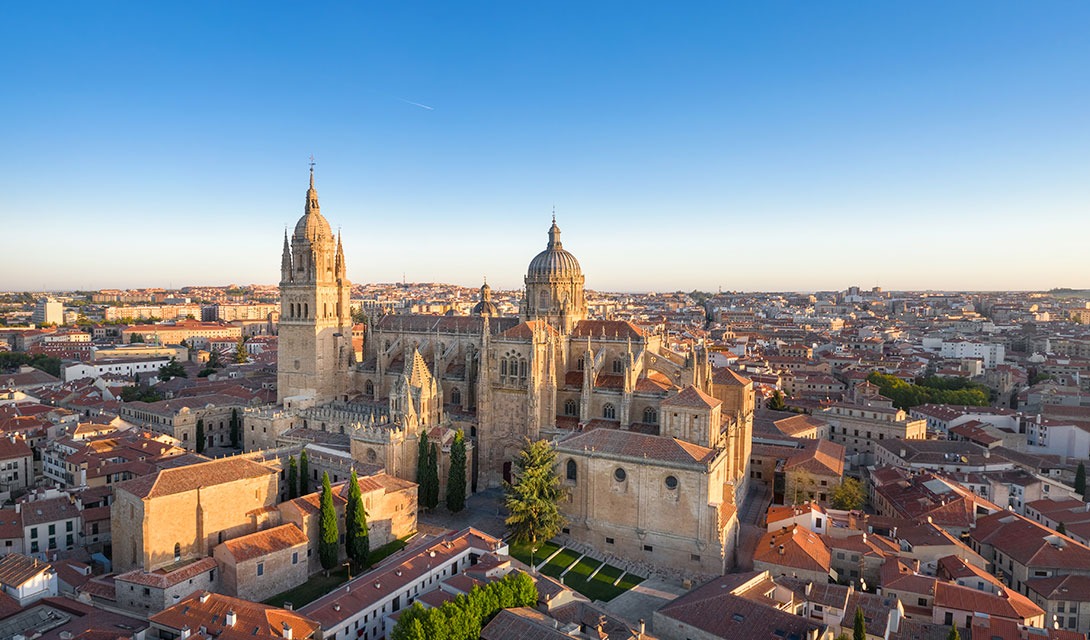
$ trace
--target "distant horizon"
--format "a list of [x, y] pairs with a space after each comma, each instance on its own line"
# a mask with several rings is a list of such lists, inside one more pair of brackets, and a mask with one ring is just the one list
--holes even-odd
[[[843, 293], [853, 284], [844, 287], [823, 289], [741, 290], [734, 289], [719, 291], [699, 289], [623, 290], [611, 290], [586, 287], [587, 291], [606, 294], [664, 295], [681, 293], [685, 294], [702, 293], [714, 295], [781, 294]], [[43, 290], [39, 289], [5, 290], [0, 292], [6, 294], [69, 294], [83, 292], [97, 292], [105, 290], [133, 291], [157, 289], [169, 292], [180, 292], [186, 288], [204, 288], [225, 289], [233, 287], [244, 288], [255, 287], [278, 288], [278, 283], [220, 284], [190, 284], [179, 287], [171, 287], [155, 285], [136, 287], [107, 286], [94, 289], [79, 288], [75, 289], [57, 289]], [[918, 293], [1007, 294], [1044, 294], [1068, 292], [1072, 295], [1090, 292], [1090, 288], [1052, 287], [1048, 289], [899, 289], [880, 288], [882, 293]], [[417, 285], [450, 286], [473, 290], [480, 288], [482, 284], [470, 285], [439, 281], [408, 281], [404, 283], [395, 281], [371, 282], [357, 282], [349, 280], [353, 286], [412, 286]], [[518, 292], [524, 288], [491, 287], [494, 292]], [[859, 286], [861, 294], [873, 293], [872, 288]]]
[[8, 6], [5, 41], [15, 54], [0, 61], [9, 92], [0, 105], [9, 153], [0, 157], [5, 249], [0, 255], [0, 289], [72, 290], [220, 279], [228, 271], [244, 282], [277, 280], [283, 232], [301, 216], [312, 154], [323, 214], [344, 235], [348, 277], [357, 281], [449, 280], [518, 289], [529, 260], [543, 248], [552, 212], [593, 290], [669, 291], [684, 281], [690, 290], [830, 291], [847, 282], [899, 291], [1032, 291], [1084, 282], [1090, 269], [1085, 239], [1090, 227], [1090, 129], [1087, 125], [1090, 3], [1051, 4], [1047, 9], [1016, 2], [782, 5], [696, 2], [679, 7], [646, 2], [518, 4], [413, 2], [390, 5], [315, 5], [193, 2], [96, 4], [61, 2]]

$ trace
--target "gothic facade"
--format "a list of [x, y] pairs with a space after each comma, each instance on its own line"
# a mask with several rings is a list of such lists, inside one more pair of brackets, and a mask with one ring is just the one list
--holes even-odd
[[[577, 449], [581, 438], [600, 429], [612, 432], [611, 445], [639, 458], [642, 447], [648, 468], [655, 466], [654, 450], [700, 447], [703, 457], [685, 469], [687, 485], [697, 481], [701, 488], [686, 495], [686, 508], [699, 519], [701, 549], [715, 546], [719, 564], [726, 553], [721, 519], [734, 505], [734, 496], [745, 496], [753, 407], [752, 383], [728, 370], [714, 370], [704, 350], [681, 355], [665, 347], [663, 337], [629, 322], [589, 318], [583, 275], [577, 258], [563, 247], [554, 217], [545, 249], [530, 261], [518, 317], [499, 317], [487, 283], [471, 316], [384, 315], [368, 318], [361, 358], [353, 357], [344, 250], [320, 213], [312, 174], [304, 212], [289, 243], [285, 238], [281, 286], [282, 298], [278, 378], [280, 403], [301, 412], [327, 406], [339, 418], [327, 427], [351, 435], [353, 455], [363, 462], [385, 465], [389, 473], [414, 480], [419, 438], [443, 442], [449, 429], [464, 428], [474, 449], [471, 475], [473, 488], [493, 487], [510, 478], [511, 465], [526, 439], [549, 439], [588, 474], [595, 451]], [[570, 517], [588, 532], [615, 518], [588, 502], [573, 499]], [[700, 411], [678, 411], [694, 397], [701, 399]], [[678, 557], [705, 557], [695, 550], [683, 555], [684, 542], [676, 544]], [[716, 564], [697, 560], [697, 570]], [[601, 542], [587, 534], [586, 542]]]

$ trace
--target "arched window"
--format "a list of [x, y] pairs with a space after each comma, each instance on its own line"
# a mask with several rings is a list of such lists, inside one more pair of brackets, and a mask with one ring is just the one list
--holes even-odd
[[566, 464], [566, 479], [573, 482], [577, 480], [577, 465], [575, 461], [571, 459], [569, 459]]
[[309, 317], [309, 303], [304, 303], [303, 314], [304, 319]]
[[519, 362], [519, 372], [520, 382], [525, 383], [526, 381], [528, 368], [526, 359], [522, 358]]
[[565, 402], [564, 409], [564, 415], [569, 416], [578, 416], [578, 406], [577, 402], [573, 399], [569, 399]]
[[606, 403], [603, 407], [603, 417], [610, 420], [615, 419], [616, 415], [616, 411], [614, 405], [610, 403]]
[[500, 370], [501, 382], [505, 381], [507, 374], [507, 369], [508, 367], [506, 358], [500, 360]]
[[549, 305], [549, 297], [547, 291], [541, 291], [539, 297], [539, 310], [545, 310]]
[[451, 403], [457, 405], [461, 405], [461, 394], [459, 388], [454, 388], [451, 392]]
[[178, 563], [181, 559], [181, 550], [180, 543], [176, 543], [174, 547], [174, 561]]
[[372, 381], [368, 380], [365, 384], [365, 394], [369, 396], [374, 396], [374, 385]]
[[577, 359], [577, 370], [581, 371], [584, 370], [584, 359], [585, 358], [581, 357]]
[[658, 415], [657, 410], [653, 407], [646, 407], [643, 413], [643, 422], [649, 424], [658, 424]]
[[623, 361], [619, 358], [613, 360], [612, 367], [614, 373], [623, 373], [624, 368]]

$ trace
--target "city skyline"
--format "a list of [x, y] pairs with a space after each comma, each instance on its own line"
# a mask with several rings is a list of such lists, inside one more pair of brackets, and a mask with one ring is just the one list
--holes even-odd
[[536, 9], [475, 5], [312, 10], [301, 20], [283, 3], [258, 14], [239, 6], [150, 7], [135, 5], [112, 15], [77, 4], [12, 8], [5, 38], [20, 55], [0, 63], [16, 92], [0, 108], [8, 123], [9, 154], [0, 160], [8, 238], [20, 238], [0, 258], [0, 289], [49, 290], [275, 283], [283, 229], [301, 215], [309, 154], [317, 156], [316, 184], [327, 219], [344, 234], [349, 279], [360, 283], [414, 281], [518, 289], [530, 258], [543, 248], [553, 207], [566, 246], [581, 262], [589, 289], [604, 291], [690, 290], [805, 291], [879, 286], [892, 290], [1030, 290], [1088, 286], [1082, 239], [1088, 202], [1085, 105], [1090, 46], [1080, 34], [1090, 10], [1082, 5], [1052, 5], [1050, 12], [1009, 3], [897, 8], [793, 7], [777, 15], [746, 7], [695, 6], [682, 13], [650, 5], [559, 5]]

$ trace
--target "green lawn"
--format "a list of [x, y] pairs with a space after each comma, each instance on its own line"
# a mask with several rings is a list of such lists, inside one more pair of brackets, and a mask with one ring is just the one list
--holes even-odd
[[579, 554], [569, 548], [565, 548], [543, 567], [540, 568], [541, 572], [552, 577], [557, 578], [561, 573], [579, 557]]
[[297, 587], [277, 595], [265, 601], [265, 604], [281, 607], [286, 602], [292, 603], [294, 608], [299, 608], [313, 601], [331, 591], [348, 580], [348, 568], [343, 566], [331, 571], [327, 577], [324, 572], [320, 572], [311, 577], [308, 581]]
[[[564, 584], [594, 600], [609, 601], [642, 581], [638, 576], [626, 575], [623, 581], [614, 587], [613, 582], [622, 575], [623, 571], [611, 565], [604, 566], [593, 579], [587, 579], [602, 562], [588, 558], [584, 558], [563, 577]], [[565, 548], [547, 564], [541, 568], [541, 572], [551, 577], [559, 579], [560, 574], [580, 556], [571, 549]], [[559, 546], [551, 542], [541, 543], [534, 555], [534, 563], [538, 564], [558, 550]], [[531, 564], [529, 545], [518, 545], [510, 544], [510, 554], [527, 565]]]
[[[540, 544], [537, 550], [533, 555], [533, 565], [538, 564], [550, 555], [559, 549], [559, 546], [551, 542], [545, 542]], [[516, 545], [511, 543], [510, 548], [510, 554], [525, 564], [530, 565], [530, 546], [527, 544]]]
[[[347, 581], [349, 576], [348, 567], [340, 566], [330, 571], [327, 577], [324, 572], [320, 572], [310, 577], [308, 581], [299, 586], [275, 596], [265, 601], [265, 604], [281, 607], [285, 601], [292, 603], [294, 608], [298, 608], [307, 604], [326, 594]], [[372, 567], [394, 553], [404, 548], [407, 544], [409, 537], [405, 537], [391, 542], [378, 548], [371, 550], [368, 558]], [[356, 577], [359, 573], [353, 573], [352, 577]]]

